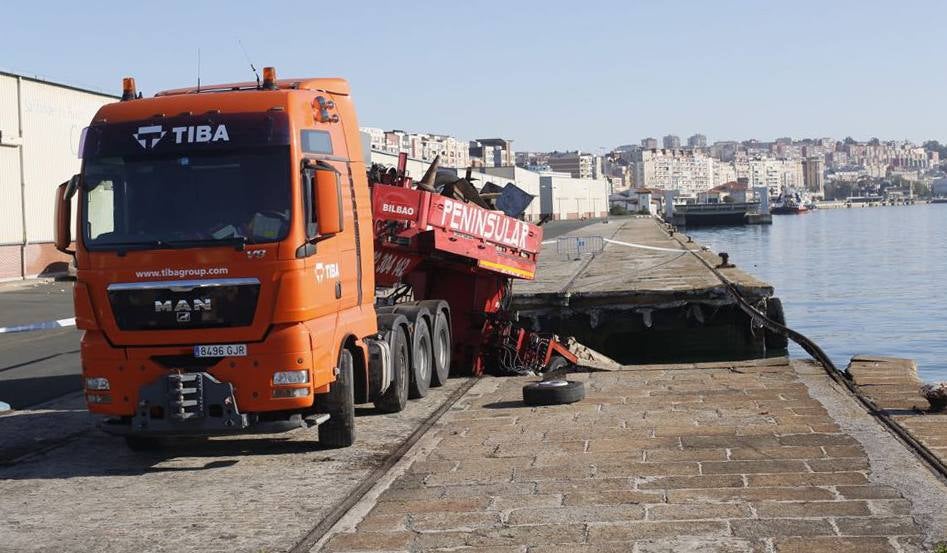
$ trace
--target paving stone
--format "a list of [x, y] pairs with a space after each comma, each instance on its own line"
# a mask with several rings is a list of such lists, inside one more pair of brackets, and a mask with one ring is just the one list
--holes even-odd
[[838, 485], [836, 488], [840, 496], [846, 499], [895, 499], [901, 497], [897, 490], [889, 486], [875, 485], [849, 486]]
[[548, 525], [505, 527], [489, 529], [477, 529], [470, 532], [450, 532], [424, 533], [417, 536], [415, 546], [421, 550], [436, 548], [452, 548], [466, 546], [482, 547], [487, 546], [528, 546], [552, 544], [578, 544], [584, 542], [586, 527], [581, 524], [550, 524]]
[[764, 501], [768, 500], [791, 501], [807, 501], [830, 500], [835, 499], [836, 495], [832, 490], [825, 488], [800, 486], [796, 487], [724, 488], [667, 490], [667, 498], [669, 503], [717, 501]]
[[835, 433], [811, 433], [807, 434], [791, 434], [779, 436], [777, 440], [781, 445], [796, 446], [807, 446], [856, 445], [857, 443], [853, 438], [845, 434]]
[[479, 528], [488, 528], [500, 526], [500, 517], [498, 513], [478, 512], [427, 512], [410, 514], [408, 524], [411, 530], [422, 532], [472, 531]]
[[749, 518], [753, 514], [747, 505], [732, 503], [708, 504], [696, 504], [680, 503], [678, 504], [668, 504], [648, 505], [646, 508], [648, 520], [687, 520], [710, 519]]
[[490, 502], [490, 497], [436, 499], [428, 500], [402, 500], [388, 501], [383, 497], [372, 510], [372, 514], [379, 515], [414, 513], [445, 512], [471, 512], [485, 510]]
[[340, 533], [332, 537], [325, 547], [326, 551], [334, 552], [355, 551], [380, 551], [407, 550], [414, 538], [414, 534], [406, 531], [396, 532], [376, 532], [359, 531], [351, 533]]
[[841, 535], [884, 536], [907, 535], [916, 535], [920, 533], [912, 517], [903, 516], [901, 517], [877, 517], [855, 518], [839, 518], [835, 521]]
[[786, 473], [761, 475], [753, 474], [746, 476], [748, 486], [775, 487], [816, 486], [847, 485], [860, 485], [867, 484], [868, 480], [865, 474], [860, 472], [837, 472], [833, 473]]
[[862, 457], [860, 458], [855, 457], [851, 458], [815, 459], [805, 461], [812, 471], [817, 472], [844, 472], [868, 470], [869, 466], [867, 458]]
[[687, 476], [655, 477], [642, 480], [638, 482], [638, 489], [671, 489], [694, 488], [739, 488], [744, 486], [743, 476], [738, 475], [727, 475]]
[[509, 511], [517, 509], [544, 507], [557, 507], [563, 505], [563, 495], [559, 494], [551, 495], [522, 495], [496, 496], [492, 497], [492, 501], [488, 508], [492, 511]]
[[804, 501], [800, 502], [775, 501], [751, 504], [760, 518], [803, 518], [849, 516], [868, 516], [873, 514], [867, 502], [861, 501]]
[[727, 459], [727, 450], [723, 448], [717, 449], [706, 448], [702, 449], [652, 449], [644, 450], [644, 457], [645, 461], [650, 462], [698, 461], [721, 461]]
[[748, 448], [734, 448], [730, 450], [729, 460], [770, 460], [793, 459], [813, 459], [820, 458], [825, 456], [822, 447], [816, 446], [786, 446], [782, 447]]
[[657, 503], [664, 502], [667, 496], [661, 491], [615, 490], [617, 491], [598, 491], [567, 493], [563, 496], [562, 505], [609, 505], [624, 504]]
[[666, 462], [662, 463], [630, 463], [617, 464], [613, 463], [595, 465], [595, 478], [632, 477], [673, 476], [695, 476], [700, 474], [701, 470], [700, 464], [695, 462], [681, 463]]
[[635, 522], [600, 524], [589, 525], [589, 543], [610, 542], [628, 542], [640, 540], [686, 536], [691, 537], [727, 537], [730, 533], [728, 524], [724, 521], [675, 521], [671, 522], [658, 521], [654, 522]]
[[[616, 478], [582, 479], [578, 479], [572, 480], [559, 479], [557, 480], [542, 480], [535, 483], [537, 493], [544, 494], [610, 491], [633, 490], [636, 486], [634, 478]], [[560, 478], [568, 478], [568, 474], [563, 473]]]
[[641, 505], [627, 504], [621, 505], [590, 505], [541, 508], [519, 509], [511, 512], [507, 521], [509, 525], [553, 524], [604, 522], [639, 520], [644, 519], [644, 509]]
[[702, 474], [747, 474], [770, 473], [786, 473], [801, 472], [806, 470], [806, 463], [799, 461], [775, 460], [756, 460], [752, 461], [703, 462], [700, 466]]
[[847, 551], [862, 553], [893, 553], [898, 550], [885, 538], [823, 537], [809, 537], [797, 538], [779, 538], [773, 541], [776, 553], [837, 553]]
[[783, 536], [820, 536], [837, 535], [828, 519], [792, 519], [782, 518], [776, 519], [734, 520], [730, 521], [731, 526], [734, 536], [748, 538], [769, 538]]

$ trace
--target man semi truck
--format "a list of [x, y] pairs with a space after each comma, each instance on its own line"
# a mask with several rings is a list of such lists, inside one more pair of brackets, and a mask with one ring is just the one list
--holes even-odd
[[[497, 317], [508, 295], [510, 278], [532, 278], [542, 233], [539, 227], [434, 191], [429, 185], [417, 190], [402, 170], [384, 183], [369, 182], [359, 129], [347, 81], [335, 78], [277, 79], [273, 68], [265, 68], [262, 81], [169, 90], [143, 99], [131, 78], [124, 80], [122, 100], [100, 108], [83, 136], [81, 173], [57, 188], [56, 247], [75, 255], [77, 278], [74, 294], [77, 327], [83, 330], [81, 358], [88, 410], [106, 416], [104, 430], [125, 436], [131, 447], [148, 446], [155, 437], [273, 432], [317, 424], [319, 441], [330, 447], [346, 447], [355, 440], [354, 403], [371, 402], [384, 413], [400, 411], [407, 400], [445, 382], [451, 365], [479, 375], [498, 339], [514, 352], [533, 353], [532, 365], [563, 364], [552, 356], [572, 357], [553, 341], [526, 340]], [[381, 285], [410, 287], [409, 301], [376, 309], [376, 276]], [[75, 226], [71, 221], [71, 200], [78, 197]]]

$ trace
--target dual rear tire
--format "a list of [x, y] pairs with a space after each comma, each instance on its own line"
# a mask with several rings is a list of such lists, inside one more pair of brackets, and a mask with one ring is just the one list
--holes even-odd
[[405, 407], [409, 396], [409, 386], [411, 365], [408, 338], [402, 325], [396, 323], [389, 331], [388, 340], [391, 352], [391, 362], [392, 380], [387, 390], [373, 402], [377, 410], [383, 413], [394, 413], [402, 411]]

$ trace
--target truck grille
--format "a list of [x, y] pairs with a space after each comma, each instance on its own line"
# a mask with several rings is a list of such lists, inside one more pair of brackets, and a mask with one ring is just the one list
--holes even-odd
[[252, 324], [260, 289], [260, 280], [253, 278], [122, 283], [108, 285], [108, 296], [117, 325], [122, 330], [159, 330], [232, 327], [248, 326]]

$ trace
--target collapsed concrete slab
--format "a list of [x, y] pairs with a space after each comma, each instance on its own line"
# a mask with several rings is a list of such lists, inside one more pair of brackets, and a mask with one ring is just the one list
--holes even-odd
[[[652, 217], [637, 217], [586, 226], [557, 240], [545, 243], [539, 259], [536, 280], [517, 281], [514, 286], [513, 308], [519, 312], [521, 322], [534, 329], [575, 337], [580, 342], [622, 363], [661, 362], [762, 357], [773, 348], [765, 332], [740, 310], [725, 286], [695, 255], [699, 255], [717, 267], [722, 261], [718, 256], [670, 230], [662, 223]], [[776, 305], [772, 286], [732, 266], [718, 269], [751, 304], [766, 312]], [[600, 240], [602, 248], [593, 248]]]

